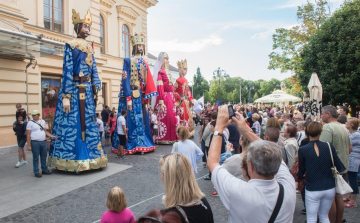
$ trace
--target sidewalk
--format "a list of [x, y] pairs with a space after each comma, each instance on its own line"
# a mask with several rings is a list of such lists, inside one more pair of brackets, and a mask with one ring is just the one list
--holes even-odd
[[65, 194], [69, 192], [125, 170], [131, 167], [130, 165], [125, 165], [112, 163], [108, 163], [108, 166], [101, 171], [97, 170], [83, 172], [79, 175], [72, 173], [53, 170], [53, 175], [45, 175], [41, 178], [35, 178], [32, 169], [32, 153], [26, 150], [26, 154], [29, 164], [15, 169], [15, 165], [18, 159], [17, 154], [13, 154], [0, 156], [0, 177], [1, 181], [0, 188], [0, 219], [51, 199]]
[[3, 127], [1, 128], [0, 129], [0, 156], [8, 154], [17, 153], [17, 142], [16, 137], [13, 131], [12, 127]]

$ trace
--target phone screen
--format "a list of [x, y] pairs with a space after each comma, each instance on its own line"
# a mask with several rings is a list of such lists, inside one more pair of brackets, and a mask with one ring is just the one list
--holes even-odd
[[229, 116], [230, 120], [234, 115], [235, 117], [235, 114], [233, 109], [233, 105], [228, 105]]

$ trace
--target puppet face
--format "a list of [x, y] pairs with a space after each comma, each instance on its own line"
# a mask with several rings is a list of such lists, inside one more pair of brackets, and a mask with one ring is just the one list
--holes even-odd
[[83, 23], [81, 29], [79, 31], [78, 36], [81, 36], [82, 38], [86, 38], [91, 35], [90, 30], [90, 25], [85, 23]]
[[144, 45], [142, 44], [138, 44], [137, 47], [138, 52], [142, 55], [143, 55], [144, 49]]

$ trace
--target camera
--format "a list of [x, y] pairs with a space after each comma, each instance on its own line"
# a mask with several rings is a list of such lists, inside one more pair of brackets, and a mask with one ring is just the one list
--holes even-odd
[[235, 111], [234, 113], [233, 105], [228, 105], [229, 119], [230, 119], [235, 116]]

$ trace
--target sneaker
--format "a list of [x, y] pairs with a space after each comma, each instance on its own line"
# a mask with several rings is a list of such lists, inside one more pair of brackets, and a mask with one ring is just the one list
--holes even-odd
[[42, 174], [38, 173], [34, 175], [36, 176], [34, 177], [41, 178], [42, 176]]
[[210, 194], [213, 196], [219, 196], [217, 192], [218, 191], [215, 191]]
[[121, 155], [117, 154], [116, 157], [117, 158], [121, 158]]
[[17, 162], [15, 166], [17, 168], [18, 168], [23, 164], [21, 162]]
[[205, 180], [210, 180], [212, 179], [208, 176], [203, 179]]
[[126, 159], [124, 160], [128, 159], [124, 154], [123, 156], [119, 158], [124, 159]]
[[306, 214], [306, 209], [302, 209], [301, 213], [304, 214]]
[[28, 165], [28, 161], [25, 160], [21, 162], [22, 166]]
[[45, 175], [51, 175], [53, 173], [49, 171], [42, 171], [42, 174]]

